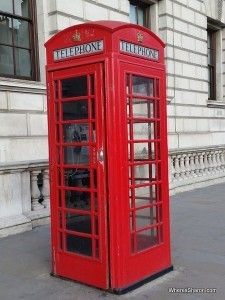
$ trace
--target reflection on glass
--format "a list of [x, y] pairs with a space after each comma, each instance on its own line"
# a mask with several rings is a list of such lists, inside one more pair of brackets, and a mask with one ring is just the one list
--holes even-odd
[[140, 8], [142, 7], [137, 7], [138, 20], [138, 24], [142, 26], [144, 26], [144, 9]]
[[70, 101], [62, 103], [63, 115], [63, 120], [72, 120], [83, 119], [87, 119], [88, 117], [88, 101], [86, 100], [79, 100], [77, 101]]
[[1, 0], [0, 3], [0, 10], [5, 12], [12, 13], [13, 13], [13, 5], [12, 0]]
[[89, 192], [79, 191], [74, 191], [72, 190], [68, 191], [69, 190], [65, 191], [65, 204], [67, 208], [71, 208], [83, 210], [90, 210], [91, 204], [91, 195]]
[[135, 94], [141, 94], [141, 95], [153, 97], [154, 95], [154, 80], [146, 77], [138, 76], [133, 75], [132, 78], [132, 93]]
[[25, 48], [29, 48], [30, 41], [29, 40], [29, 25], [28, 21], [26, 21], [19, 19], [13, 19], [13, 26], [14, 42], [16, 46], [20, 46]]
[[[156, 202], [158, 198], [157, 193], [157, 189], [158, 187], [154, 185], [153, 185], [146, 188], [141, 187], [143, 188], [136, 189], [135, 203], [135, 207], [139, 207], [143, 206], [150, 205]], [[148, 193], [147, 191], [148, 188]]]
[[154, 123], [134, 123], [133, 126], [133, 139], [136, 140], [144, 140], [155, 139], [154, 127]]
[[137, 251], [139, 251], [147, 249], [160, 243], [158, 231], [158, 227], [154, 227], [154, 228], [142, 231], [142, 232], [137, 233], [136, 238], [137, 247]]
[[88, 256], [92, 256], [92, 240], [89, 238], [84, 237], [76, 236], [69, 234], [67, 234], [66, 237], [66, 250], [72, 252], [79, 254]]
[[133, 117], [138, 118], [155, 118], [156, 116], [154, 110], [154, 100], [138, 99], [136, 99], [136, 98], [132, 100], [133, 110]]
[[15, 14], [25, 17], [29, 17], [28, 2], [30, 0], [14, 0], [14, 6]]
[[156, 180], [156, 165], [154, 164], [144, 164], [146, 165], [141, 165], [131, 166], [129, 172], [129, 177], [131, 177], [131, 172], [133, 175], [134, 183], [137, 184], [141, 184], [148, 183], [152, 181]]
[[136, 210], [136, 229], [140, 229], [151, 225], [157, 223], [157, 207], [155, 206], [151, 207], [145, 208], [144, 209]]
[[0, 73], [2, 73], [6, 75], [13, 75], [14, 73], [13, 56], [13, 52], [12, 47], [0, 45]]
[[[140, 160], [151, 160], [155, 159], [155, 147], [154, 143], [149, 143], [145, 142], [147, 143], [135, 143], [133, 144], [134, 150], [134, 159], [135, 161]], [[128, 154], [129, 160], [131, 160], [130, 153], [131, 153], [130, 149], [132, 146], [132, 144], [128, 146]]]
[[67, 164], [73, 164], [77, 165], [82, 164], [88, 164], [89, 162], [89, 148], [86, 146], [77, 146], [71, 147], [73, 146], [69, 146], [64, 148], [64, 163]]
[[87, 123], [84, 123], [80, 124], [68, 124], [63, 126], [63, 134], [64, 132], [63, 138], [64, 142], [85, 142], [89, 141], [89, 130], [88, 125]]
[[66, 169], [64, 172], [65, 184], [66, 186], [75, 187], [86, 188], [90, 187], [90, 171], [87, 169]]
[[76, 77], [62, 80], [62, 97], [64, 98], [71, 97], [86, 96], [87, 94], [87, 76], [78, 76], [80, 77]]
[[66, 229], [71, 231], [75, 231], [85, 233], [91, 233], [91, 216], [89, 215], [83, 215], [75, 213], [68, 212], [67, 214], [66, 212]]
[[20, 76], [31, 77], [31, 64], [30, 51], [28, 50], [17, 48], [15, 48], [15, 52], [16, 68], [16, 74]]
[[141, 199], [143, 197], [149, 199], [155, 200], [156, 198], [156, 190], [155, 185], [150, 185], [152, 186], [140, 187], [134, 189], [135, 191], [135, 198], [139, 198]]
[[136, 7], [135, 5], [130, 4], [130, 22], [134, 24], [137, 24], [137, 20]]
[[[7, 44], [12, 44], [12, 19], [8, 17], [1, 15], [0, 16], [0, 43]], [[1, 8], [1, 4], [0, 6]]]

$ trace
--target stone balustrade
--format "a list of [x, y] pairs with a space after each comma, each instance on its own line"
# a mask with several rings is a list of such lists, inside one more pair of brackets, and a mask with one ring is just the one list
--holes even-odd
[[[49, 170], [47, 161], [38, 161], [38, 162], [14, 164], [9, 165], [0, 165], [0, 237], [24, 231], [29, 230], [38, 225], [49, 222], [50, 209], [49, 182]], [[170, 151], [169, 156], [169, 171], [170, 193], [172, 194], [193, 189], [198, 187], [202, 187], [221, 182], [225, 182], [225, 147], [218, 148], [190, 149]]]
[[223, 182], [225, 181], [225, 147], [220, 147], [216, 148], [212, 148], [183, 150], [170, 151], [169, 156], [169, 179], [171, 192], [172, 194], [178, 192], [190, 190], [194, 188], [207, 186], [211, 184]]
[[2, 237], [12, 233], [16, 233], [31, 229], [36, 226], [45, 223], [49, 221], [50, 209], [49, 174], [48, 163], [47, 161], [35, 161], [27, 163], [22, 163], [0, 164], [0, 187], [1, 185], [0, 194], [0, 237]]

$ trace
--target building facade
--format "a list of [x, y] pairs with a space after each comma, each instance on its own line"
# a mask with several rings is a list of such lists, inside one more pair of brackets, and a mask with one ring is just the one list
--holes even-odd
[[149, 28], [161, 37], [166, 44], [165, 48], [167, 71], [167, 96], [170, 179], [171, 193], [187, 190], [225, 181], [225, 15], [225, 0], [145, 0], [141, 1], [125, 0], [78, 0], [74, 1], [64, 0], [2, 0], [0, 4], [0, 166], [0, 237], [5, 235], [30, 229], [34, 226], [48, 221], [49, 209], [47, 121], [46, 109], [45, 54], [44, 44], [52, 35], [69, 26], [92, 20], [114, 20], [136, 23]]

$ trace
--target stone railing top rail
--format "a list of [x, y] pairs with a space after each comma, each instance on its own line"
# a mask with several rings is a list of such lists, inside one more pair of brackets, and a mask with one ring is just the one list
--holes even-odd
[[216, 147], [211, 146], [202, 148], [185, 148], [175, 149], [169, 150], [169, 155], [185, 154], [194, 153], [204, 152], [211, 151], [225, 150], [225, 145], [220, 145], [222, 146], [214, 146]]
[[30, 160], [32, 161], [15, 162], [5, 163], [1, 163], [0, 166], [0, 173], [4, 172], [20, 172], [24, 170], [38, 169], [42, 168], [46, 168], [50, 165], [49, 164], [48, 160]]

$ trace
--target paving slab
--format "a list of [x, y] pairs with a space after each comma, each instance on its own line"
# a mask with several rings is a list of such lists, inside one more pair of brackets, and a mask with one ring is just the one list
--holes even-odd
[[[17, 300], [21, 299], [30, 300], [89, 300], [104, 299], [109, 300], [119, 299], [140, 300], [144, 299], [163, 300], [177, 299], [186, 300], [216, 299], [221, 300], [225, 299], [225, 185], [221, 184], [205, 188], [178, 194], [171, 198], [171, 222], [172, 250], [174, 271], [146, 284], [132, 292], [120, 296], [112, 294], [71, 281], [64, 280], [50, 276], [51, 267], [50, 254], [50, 240], [49, 225], [38, 227], [31, 231], [0, 239], [0, 300]], [[195, 289], [207, 289], [205, 288], [217, 289], [212, 293], [200, 292]], [[188, 293], [175, 292], [174, 288], [189, 288]]]

